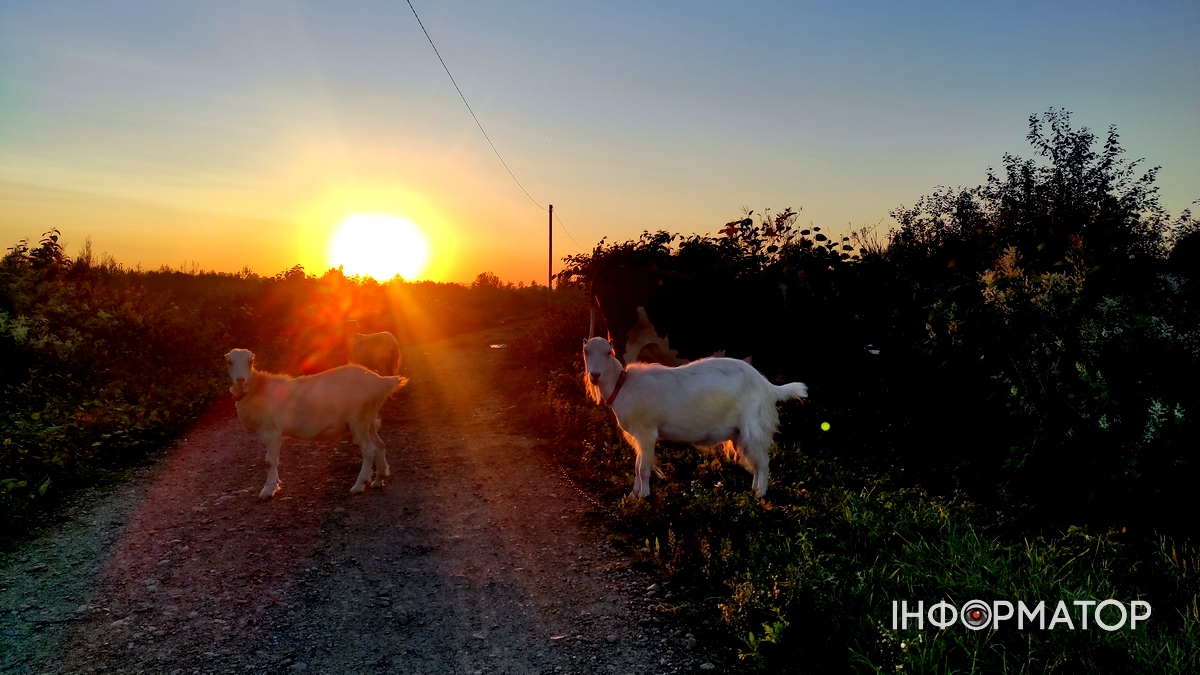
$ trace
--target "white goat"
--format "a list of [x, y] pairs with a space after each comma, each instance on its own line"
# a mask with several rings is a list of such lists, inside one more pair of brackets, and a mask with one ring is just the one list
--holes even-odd
[[655, 446], [658, 439], [678, 441], [702, 447], [723, 445], [732, 449], [742, 465], [753, 474], [753, 490], [758, 497], [765, 495], [768, 477], [768, 452], [778, 425], [777, 401], [807, 397], [807, 386], [799, 382], [775, 386], [743, 360], [717, 357], [702, 359], [674, 368], [653, 364], [634, 363], [623, 369], [610, 342], [598, 336], [584, 341], [585, 389], [596, 403], [606, 402], [613, 410], [624, 436], [637, 452], [634, 484], [631, 496], [646, 498], [649, 494], [650, 473], [654, 466]]
[[258, 497], [265, 499], [272, 496], [279, 486], [278, 466], [282, 437], [304, 440], [337, 440], [349, 431], [362, 451], [363, 463], [351, 493], [361, 493], [375, 468], [372, 487], [380, 487], [390, 474], [383, 441], [379, 436], [379, 410], [388, 397], [407, 383], [407, 378], [379, 376], [358, 365], [343, 366], [312, 375], [295, 378], [256, 370], [253, 366], [254, 355], [246, 349], [234, 349], [226, 355], [238, 416], [244, 427], [267, 445], [267, 482]]
[[346, 320], [346, 327], [351, 334], [348, 339], [349, 363], [361, 365], [384, 376], [391, 376], [398, 374], [401, 357], [399, 344], [391, 333], [386, 331], [368, 334], [357, 332], [358, 324], [356, 320]]

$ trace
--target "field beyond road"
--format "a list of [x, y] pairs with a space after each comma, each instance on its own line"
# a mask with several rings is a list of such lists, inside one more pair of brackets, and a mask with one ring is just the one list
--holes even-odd
[[120, 488], [89, 491], [65, 509], [63, 521], [0, 558], [0, 672], [73, 673], [85, 672], [208, 673], [254, 672], [383, 673], [475, 673], [666, 672], [695, 670], [706, 658], [687, 636], [655, 619], [646, 588], [654, 581], [635, 572], [596, 527], [581, 520], [588, 502], [510, 421], [510, 398], [504, 382], [504, 351], [488, 345], [510, 341], [518, 330], [510, 326], [413, 346], [403, 356], [410, 384], [384, 406], [382, 431], [394, 477], [386, 489], [349, 494], [360, 462], [359, 450], [348, 439], [338, 444], [285, 442], [281, 464], [282, 487], [271, 502], [255, 498], [265, 477], [260, 444], [241, 428], [230, 400], [221, 399], [155, 463]]

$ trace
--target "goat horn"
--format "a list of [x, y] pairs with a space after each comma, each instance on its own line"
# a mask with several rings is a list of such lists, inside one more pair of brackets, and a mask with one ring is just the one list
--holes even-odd
[[590, 313], [589, 336], [588, 334], [589, 339], [595, 336], [594, 328], [595, 324], [595, 309], [594, 305], [590, 307]]

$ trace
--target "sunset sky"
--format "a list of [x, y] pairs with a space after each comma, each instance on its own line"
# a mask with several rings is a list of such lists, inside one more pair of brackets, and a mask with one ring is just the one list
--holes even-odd
[[[714, 233], [743, 209], [802, 207], [801, 220], [835, 231], [891, 222], [887, 212], [940, 186], [976, 185], [1006, 151], [1027, 155], [1027, 116], [1060, 106], [1074, 112], [1074, 122], [1101, 132], [1115, 123], [1130, 156], [1160, 166], [1163, 203], [1175, 214], [1200, 198], [1200, 2], [859, 3], [477, 2], [414, 0], [414, 5], [471, 106], [516, 177], [542, 207], [552, 202], [568, 231], [555, 231], [555, 258], [648, 229]], [[335, 228], [350, 214], [392, 215], [414, 223], [428, 238], [429, 264], [417, 277], [462, 282], [488, 270], [504, 279], [546, 282], [546, 215], [514, 182], [474, 123], [405, 2], [206, 2], [5, 2], [0, 5], [0, 249], [57, 226], [73, 254], [86, 239], [124, 264], [276, 273], [298, 263], [318, 274], [326, 269]]]

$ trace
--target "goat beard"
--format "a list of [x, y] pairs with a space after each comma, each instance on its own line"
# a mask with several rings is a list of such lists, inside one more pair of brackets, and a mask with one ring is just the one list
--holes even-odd
[[599, 404], [604, 403], [604, 398], [597, 384], [592, 383], [586, 368], [583, 374], [583, 378], [585, 386], [585, 391], [587, 395], [594, 403]]

